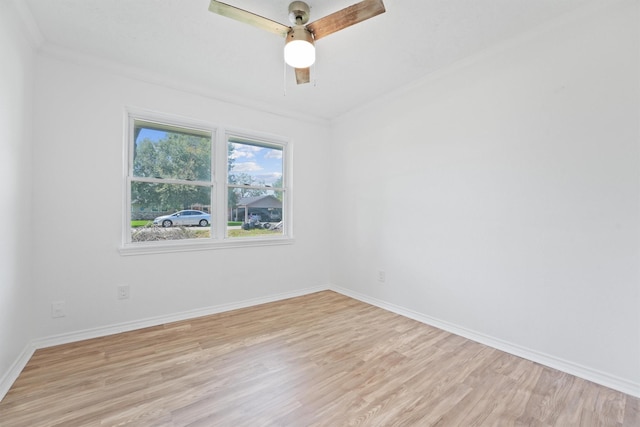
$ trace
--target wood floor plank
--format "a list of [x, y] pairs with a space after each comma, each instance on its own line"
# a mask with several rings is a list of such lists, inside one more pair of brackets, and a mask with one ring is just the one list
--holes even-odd
[[36, 351], [0, 406], [0, 425], [4, 427], [73, 426], [252, 426], [591, 426], [640, 426], [640, 400], [589, 382], [451, 334], [330, 291], [326, 291], [277, 302]]

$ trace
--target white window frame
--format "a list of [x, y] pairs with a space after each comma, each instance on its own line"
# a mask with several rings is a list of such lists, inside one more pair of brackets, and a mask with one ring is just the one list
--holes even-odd
[[[291, 161], [292, 157], [292, 142], [286, 138], [263, 133], [216, 125], [208, 122], [133, 108], [126, 108], [124, 114], [123, 187], [122, 243], [119, 249], [120, 255], [130, 255], [246, 247], [280, 245], [293, 243], [292, 193], [291, 189], [292, 175]], [[178, 128], [191, 129], [210, 133], [212, 137], [211, 217], [212, 234], [210, 238], [202, 238], [149, 242], [131, 242], [131, 188], [133, 165], [133, 149], [134, 125], [136, 121], [145, 121]], [[228, 159], [228, 142], [230, 138], [245, 140], [269, 147], [281, 148], [283, 153], [283, 181], [282, 188], [283, 198], [283, 234], [269, 235], [257, 237], [227, 237], [227, 231]]]

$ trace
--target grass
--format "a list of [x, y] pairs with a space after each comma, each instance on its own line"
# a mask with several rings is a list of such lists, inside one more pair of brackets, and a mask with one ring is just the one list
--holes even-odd
[[203, 229], [197, 229], [189, 228], [190, 232], [194, 235], [195, 238], [209, 238], [210, 236], [210, 230], [209, 228]]
[[131, 223], [131, 227], [134, 228], [142, 227], [147, 226], [152, 224], [152, 221], [146, 220], [132, 220]]
[[[141, 227], [150, 226], [152, 225], [152, 221], [148, 220], [132, 220], [131, 223], [131, 227], [133, 228], [137, 228]], [[243, 222], [233, 221], [229, 221], [227, 226], [241, 226]]]
[[[240, 229], [230, 229], [227, 231], [230, 238], [243, 237], [251, 237], [265, 235], [273, 235], [282, 234], [281, 230], [258, 229], [246, 230]], [[210, 227], [183, 227], [185, 232], [186, 232], [191, 236], [182, 238], [210, 238]], [[142, 228], [148, 226], [152, 226], [152, 221], [144, 220], [132, 220], [131, 225], [133, 229]], [[175, 227], [167, 229], [161, 227], [155, 228], [148, 230], [149, 232], [153, 230], [170, 232], [179, 228]], [[238, 226], [242, 225], [242, 222], [229, 221], [227, 226]], [[140, 241], [148, 239], [140, 233]], [[168, 240], [174, 240], [178, 237], [171, 238]], [[143, 228], [141, 232], [145, 231]]]
[[248, 237], [262, 235], [268, 235], [281, 234], [283, 231], [279, 230], [255, 229], [252, 230], [234, 229], [228, 231], [228, 237]]

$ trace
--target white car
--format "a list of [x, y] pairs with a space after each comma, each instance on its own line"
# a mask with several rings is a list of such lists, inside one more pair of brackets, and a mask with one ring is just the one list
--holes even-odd
[[169, 227], [178, 225], [181, 226], [186, 226], [191, 225], [204, 227], [210, 225], [210, 214], [208, 213], [196, 210], [183, 210], [169, 215], [161, 216], [154, 219], [153, 224], [156, 225], [160, 225], [163, 227]]

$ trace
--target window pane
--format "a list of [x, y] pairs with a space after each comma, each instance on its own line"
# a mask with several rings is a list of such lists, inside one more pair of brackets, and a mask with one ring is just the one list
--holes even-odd
[[211, 136], [201, 131], [178, 128], [140, 121], [136, 121], [134, 131], [135, 142], [134, 147], [133, 176], [167, 179], [173, 179], [211, 181]]
[[[283, 234], [283, 198], [284, 194], [282, 191], [266, 190], [250, 190], [242, 188], [229, 188], [229, 203], [228, 208], [230, 225], [228, 226], [227, 233], [228, 237], [232, 238], [241, 237], [266, 237]], [[260, 191], [263, 194], [255, 194]]]
[[172, 184], [163, 184], [140, 182], [131, 182], [131, 242], [191, 239], [192, 238], [209, 238], [211, 221], [211, 188], [203, 186]]
[[[290, 225], [284, 226], [284, 205], [289, 209], [290, 178], [284, 176], [290, 168], [289, 146], [287, 140], [241, 133], [228, 133], [224, 128], [218, 129], [204, 122], [159, 116], [130, 112], [127, 158], [128, 169], [126, 177], [130, 199], [125, 201], [124, 252], [170, 251], [179, 246], [182, 239], [201, 239], [198, 243], [182, 242], [190, 248], [221, 248], [232, 239], [245, 238], [282, 240], [291, 233]], [[163, 245], [136, 245], [148, 241], [173, 241]], [[227, 136], [225, 143], [217, 144], [216, 132]], [[231, 247], [237, 244], [252, 246], [253, 242], [231, 243]], [[269, 244], [255, 241], [255, 244]]]
[[277, 147], [267, 146], [245, 141], [240, 142], [240, 140], [235, 138], [230, 138], [228, 148], [228, 183], [233, 184], [259, 186], [267, 186], [271, 187], [282, 188], [283, 164], [283, 151], [282, 147]]

